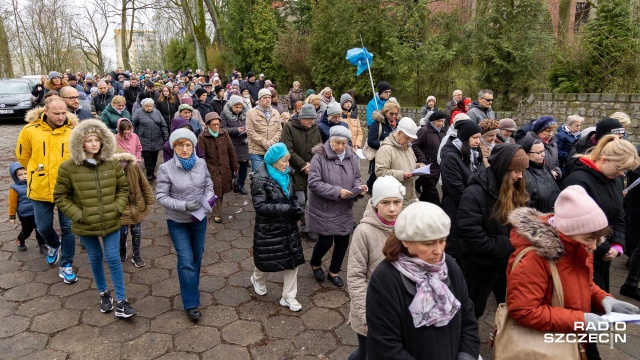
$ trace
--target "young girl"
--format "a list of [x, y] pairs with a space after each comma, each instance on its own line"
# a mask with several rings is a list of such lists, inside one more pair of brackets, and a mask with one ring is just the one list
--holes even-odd
[[151, 206], [155, 203], [155, 196], [153, 191], [146, 178], [137, 164], [135, 157], [128, 153], [118, 153], [113, 156], [120, 161], [120, 164], [124, 170], [129, 186], [129, 193], [128, 202], [120, 219], [121, 224], [120, 233], [120, 258], [123, 263], [127, 258], [127, 249], [126, 242], [129, 228], [131, 233], [133, 250], [132, 257], [133, 264], [137, 267], [144, 267], [145, 263], [140, 256], [140, 249], [141, 231], [140, 222], [148, 215]]
[[142, 161], [141, 157], [142, 149], [141, 144], [139, 138], [133, 131], [133, 126], [130, 120], [126, 118], [120, 118], [117, 123], [117, 133], [115, 137], [118, 146], [126, 152], [134, 156], [138, 164]]
[[[118, 161], [113, 158], [116, 143], [113, 133], [99, 120], [87, 119], [75, 127], [71, 134], [69, 144], [71, 157], [59, 166], [58, 175], [53, 195], [57, 208], [72, 220], [72, 233], [79, 235], [88, 255], [92, 271], [101, 300], [100, 308], [103, 313], [113, 310], [113, 301], [108, 289], [103, 266], [103, 257], [109, 267], [110, 274], [116, 293], [116, 317], [127, 318], [137, 314], [137, 310], [130, 305], [126, 298], [123, 271], [119, 256], [120, 217], [128, 203], [128, 186], [126, 177]], [[98, 237], [102, 238], [102, 247]]]

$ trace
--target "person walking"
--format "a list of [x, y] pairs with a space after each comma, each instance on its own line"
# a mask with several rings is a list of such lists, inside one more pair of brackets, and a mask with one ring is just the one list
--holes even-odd
[[216, 206], [213, 208], [214, 222], [221, 223], [222, 219], [221, 209], [224, 194], [233, 190], [232, 184], [233, 176], [239, 171], [239, 165], [237, 161], [235, 150], [228, 132], [220, 127], [221, 119], [217, 112], [212, 112], [206, 115], [205, 124], [207, 128], [198, 138], [198, 146], [203, 152], [208, 171], [214, 184], [214, 191], [217, 196]]
[[[382, 111], [373, 113], [372, 115], [374, 122], [368, 127], [367, 143], [369, 147], [377, 151], [380, 147], [381, 143], [394, 131], [400, 108], [396, 102], [388, 102], [387, 100]], [[371, 192], [376, 178], [375, 167], [375, 159], [369, 162], [369, 177], [366, 183]]]
[[9, 206], [8, 211], [9, 223], [13, 225], [16, 221], [16, 216], [21, 224], [20, 232], [17, 237], [16, 242], [17, 249], [20, 251], [27, 251], [25, 240], [29, 238], [34, 230], [41, 254], [46, 255], [47, 249], [45, 241], [40, 232], [36, 229], [36, 225], [32, 200], [27, 197], [27, 170], [18, 162], [12, 162], [9, 167], [9, 171], [14, 184], [10, 185], [8, 200]]
[[221, 127], [226, 130], [230, 137], [234, 148], [239, 167], [237, 178], [233, 191], [244, 195], [248, 194], [245, 188], [245, 184], [248, 172], [249, 162], [249, 156], [247, 135], [246, 118], [248, 109], [244, 104], [243, 98], [237, 95], [232, 95], [227, 104], [225, 104], [223, 112], [219, 114], [221, 118]]
[[72, 132], [69, 141], [70, 158], [60, 165], [53, 195], [56, 205], [72, 222], [72, 230], [80, 239], [86, 250], [100, 300], [100, 309], [103, 313], [113, 310], [113, 300], [109, 291], [104, 272], [103, 261], [106, 261], [116, 294], [115, 317], [126, 318], [137, 315], [137, 310], [131, 306], [126, 297], [123, 271], [119, 255], [120, 216], [128, 202], [128, 182], [118, 160], [113, 157], [116, 145], [115, 136], [101, 120], [87, 119], [76, 126]]
[[142, 157], [144, 160], [146, 175], [149, 182], [153, 182], [155, 178], [154, 174], [159, 152], [163, 147], [164, 143], [169, 137], [167, 124], [159, 111], [155, 108], [153, 99], [146, 98], [141, 101], [142, 108], [135, 111], [132, 117], [132, 122], [134, 127], [134, 131], [139, 137], [142, 148]]
[[174, 158], [159, 166], [155, 197], [158, 204], [164, 207], [170, 236], [177, 254], [177, 269], [182, 303], [188, 317], [196, 322], [202, 315], [199, 310], [200, 302], [199, 284], [201, 267], [204, 250], [204, 244], [207, 226], [207, 219], [206, 215], [200, 219], [195, 217], [194, 213], [204, 206], [206, 211], [205, 201], [209, 207], [215, 205], [215, 196], [213, 188], [213, 183], [209, 174], [205, 160], [197, 157], [194, 150], [197, 145], [197, 140], [194, 133], [187, 129], [178, 129], [171, 134], [169, 141], [174, 151]]
[[170, 127], [171, 123], [171, 119], [174, 118], [174, 114], [178, 111], [179, 106], [181, 105], [176, 93], [173, 92], [168, 86], [164, 86], [159, 94], [158, 100], [155, 104], [156, 109], [160, 112], [168, 128]]
[[119, 119], [124, 118], [131, 120], [131, 115], [126, 108], [126, 101], [124, 97], [118, 95], [111, 98], [111, 103], [107, 105], [103, 112], [101, 113], [100, 117], [102, 121], [114, 134], [117, 133], [117, 126]]
[[250, 280], [257, 295], [262, 296], [267, 294], [266, 282], [268, 277], [268, 273], [283, 272], [284, 280], [280, 305], [286, 307], [295, 312], [302, 310], [301, 304], [296, 300], [297, 292], [297, 280], [298, 268], [305, 262], [299, 230], [297, 224], [298, 219], [304, 216], [304, 209], [298, 204], [293, 186], [293, 180], [288, 161], [290, 156], [285, 145], [281, 143], [276, 143], [265, 152], [264, 160], [253, 176], [251, 184], [251, 195], [256, 214], [254, 229], [253, 254], [255, 267]]
[[267, 89], [261, 89], [258, 93], [258, 105], [247, 112], [246, 122], [248, 143], [249, 147], [249, 156], [251, 163], [252, 171], [256, 172], [263, 159], [264, 155], [270, 146], [280, 141], [282, 126], [280, 120], [280, 114], [271, 107], [271, 92]]
[[392, 234], [394, 225], [402, 209], [403, 200], [406, 189], [398, 180], [391, 176], [382, 176], [377, 179], [372, 198], [367, 202], [367, 206], [360, 223], [354, 231], [350, 248], [347, 270], [347, 280], [350, 300], [350, 307], [349, 322], [353, 330], [357, 333], [358, 341], [358, 348], [349, 356], [349, 360], [366, 360], [366, 340], [367, 336], [366, 305], [367, 286], [375, 269], [384, 258], [382, 251], [387, 238]]
[[311, 161], [308, 180], [308, 210], [306, 214], [306, 223], [309, 231], [318, 234], [318, 240], [314, 247], [310, 263], [314, 276], [318, 282], [325, 280], [325, 274], [322, 268], [322, 258], [328, 251], [335, 244], [327, 277], [336, 287], [343, 287], [344, 283], [339, 274], [349, 243], [349, 237], [353, 230], [354, 219], [352, 210], [355, 194], [351, 191], [367, 192], [367, 185], [360, 185], [361, 178], [358, 158], [348, 144], [351, 139], [351, 133], [349, 129], [343, 126], [333, 126], [330, 131], [330, 137], [328, 141], [313, 148], [314, 156]]

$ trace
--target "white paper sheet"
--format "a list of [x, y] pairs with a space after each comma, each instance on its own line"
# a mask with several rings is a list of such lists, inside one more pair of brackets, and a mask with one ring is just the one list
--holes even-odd
[[625, 189], [624, 188], [623, 192], [627, 192], [634, 188], [635, 187], [640, 184], [640, 178], [639, 178], [635, 181]]
[[632, 322], [637, 324], [640, 320], [640, 314], [627, 314], [611, 312], [611, 313], [603, 315], [602, 318], [610, 322]]
[[195, 211], [191, 212], [190, 211], [191, 215], [200, 220], [204, 219], [209, 212], [211, 212], [212, 209], [208, 202], [208, 198], [207, 200], [203, 195], [200, 200], [202, 206]]
[[365, 157], [363, 152], [360, 148], [356, 150], [355, 153], [360, 159], [366, 159], [366, 157]]
[[423, 167], [417, 168], [412, 172], [413, 176], [418, 176], [429, 175], [431, 174], [430, 169], [430, 165], [432, 164], [429, 164]]
[[349, 190], [354, 194], [350, 197], [353, 198], [363, 193], [364, 191], [364, 189], [363, 189], [359, 187]]

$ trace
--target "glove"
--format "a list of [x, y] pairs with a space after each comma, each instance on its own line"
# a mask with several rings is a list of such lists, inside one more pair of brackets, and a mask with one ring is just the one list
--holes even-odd
[[597, 329], [599, 328], [598, 324], [601, 323], [608, 322], [600, 316], [596, 314], [592, 313], [584, 313], [585, 323], [585, 328], [586, 332], [591, 334], [595, 334], [599, 332]]
[[639, 314], [640, 310], [638, 307], [633, 305], [629, 303], [614, 299], [613, 297], [608, 296], [603, 299], [602, 304], [604, 308], [606, 313], [614, 312], [626, 314]]
[[185, 204], [185, 209], [190, 212], [192, 212], [198, 210], [202, 205], [199, 201], [195, 200], [190, 200], [192, 201], [187, 201]]
[[292, 206], [290, 206], [288, 210], [288, 214], [292, 216], [300, 217], [304, 215], [304, 209], [296, 205]]

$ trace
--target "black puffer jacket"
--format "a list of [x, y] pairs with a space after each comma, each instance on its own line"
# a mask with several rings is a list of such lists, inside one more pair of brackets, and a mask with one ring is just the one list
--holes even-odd
[[[562, 173], [559, 164], [559, 160], [558, 149], [555, 137], [552, 137], [547, 143], [543, 142], [545, 151], [544, 163], [547, 168], [551, 171], [556, 171], [558, 175], [558, 179], [561, 179]], [[538, 135], [532, 131], [529, 131], [525, 137], [516, 143], [521, 144], [527, 138], [534, 140], [538, 140], [542, 141]]]
[[604, 242], [600, 244], [594, 252], [594, 257], [601, 259], [610, 249], [612, 243], [618, 243], [624, 247], [625, 243], [625, 213], [623, 205], [623, 180], [620, 176], [615, 179], [610, 179], [600, 172], [592, 167], [586, 164], [584, 158], [580, 158], [575, 164], [573, 172], [563, 181], [562, 185], [563, 189], [571, 185], [577, 185], [582, 186], [598, 205], [606, 215], [608, 223], [612, 230], [611, 236]]
[[554, 208], [554, 204], [558, 196], [560, 191], [551, 172], [544, 165], [529, 161], [529, 167], [523, 173], [527, 190], [530, 196], [530, 200], [527, 204], [527, 206], [532, 207], [543, 213], [553, 213]]
[[472, 261], [478, 264], [492, 267], [498, 266], [503, 262], [505, 267], [513, 250], [509, 237], [511, 228], [503, 224], [491, 217], [492, 211], [497, 201], [500, 187], [492, 169], [481, 166], [476, 174], [472, 175], [469, 181], [469, 186], [465, 189], [460, 202], [457, 217], [457, 232], [461, 242], [461, 251], [464, 259]]
[[281, 187], [268, 175], [265, 163], [262, 163], [257, 171], [253, 176], [251, 183], [251, 192], [253, 204], [256, 213], [254, 231], [253, 254], [255, 266], [262, 272], [277, 272], [297, 267], [305, 263], [299, 229], [297, 224], [298, 218], [289, 214], [289, 209], [296, 206], [296, 197], [293, 188], [294, 177], [290, 176], [289, 190], [290, 198], [286, 197]]
[[597, 145], [597, 141], [595, 138], [595, 131], [588, 133], [588, 136], [583, 137], [575, 142], [572, 147], [569, 151], [565, 165], [565, 173], [569, 174], [572, 172], [578, 158], [576, 155], [581, 154], [585, 154], [588, 149]]
[[[630, 257], [631, 255], [640, 242], [640, 222], [633, 220], [640, 219], [640, 187], [636, 187], [628, 193], [624, 199], [626, 219], [625, 243], [625, 254]], [[640, 177], [640, 167], [632, 172], [627, 172], [628, 184], [631, 184]], [[640, 155], [640, 145], [637, 149]]]

